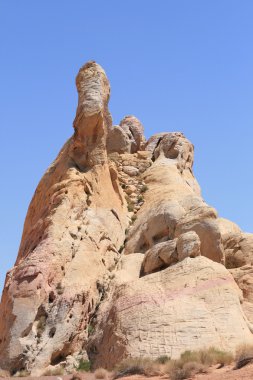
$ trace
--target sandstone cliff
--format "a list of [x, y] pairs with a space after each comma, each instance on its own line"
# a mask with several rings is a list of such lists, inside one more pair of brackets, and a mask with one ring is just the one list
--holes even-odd
[[253, 235], [244, 233], [232, 222], [218, 218], [216, 210], [206, 204], [192, 170], [195, 149], [182, 133], [176, 132], [158, 134], [145, 141], [143, 124], [135, 117], [128, 115], [115, 127], [108, 109], [110, 86], [104, 70], [94, 62], [88, 62], [79, 71], [76, 82], [79, 97], [74, 125], [74, 134], [63, 147], [56, 159], [44, 175], [37, 188], [28, 210], [19, 251], [15, 266], [7, 274], [0, 309], [0, 368], [14, 374], [23, 369], [39, 375], [49, 366], [61, 366], [71, 371], [81, 359], [90, 359], [94, 366], [112, 367], [126, 356], [157, 356], [166, 355], [175, 358], [187, 349], [212, 345], [232, 352], [239, 343], [253, 343]]

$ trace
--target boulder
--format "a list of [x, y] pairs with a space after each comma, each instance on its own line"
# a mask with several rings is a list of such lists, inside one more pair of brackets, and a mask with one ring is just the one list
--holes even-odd
[[97, 332], [89, 342], [89, 353], [95, 367], [102, 367], [111, 369], [125, 357], [149, 357], [154, 359], [164, 355], [176, 360], [186, 350], [196, 350], [213, 346], [221, 350], [234, 352], [239, 344], [252, 344], [252, 335], [249, 324], [241, 308], [240, 301], [240, 292], [231, 275], [225, 267], [202, 256], [193, 259], [188, 258], [166, 269], [127, 283], [116, 288], [113, 293], [110, 304], [98, 317]]
[[189, 231], [179, 236], [178, 240], [177, 241], [177, 251], [178, 261], [181, 261], [188, 257], [189, 257], [193, 258], [201, 255], [200, 249], [201, 243], [199, 238], [195, 231]]

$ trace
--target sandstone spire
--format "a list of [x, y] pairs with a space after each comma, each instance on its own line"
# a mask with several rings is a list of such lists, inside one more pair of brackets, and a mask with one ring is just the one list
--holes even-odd
[[253, 235], [244, 233], [232, 222], [218, 218], [216, 210], [205, 203], [193, 172], [194, 146], [181, 132], [158, 133], [146, 141], [142, 124], [135, 116], [125, 116], [119, 125], [113, 126], [108, 108], [110, 86], [104, 70], [95, 62], [88, 62], [80, 70], [77, 76], [78, 103], [74, 125], [74, 134], [66, 143], [39, 183], [28, 210], [16, 264], [7, 274], [0, 309], [0, 368], [17, 375], [24, 368], [34, 375], [42, 374], [47, 369], [59, 367], [70, 373], [82, 359], [91, 360], [93, 367], [102, 366], [111, 368], [125, 357], [138, 355], [156, 358], [164, 354], [176, 359], [186, 349], [202, 348], [210, 345], [233, 352], [240, 343], [253, 343], [253, 267]]
[[111, 116], [108, 109], [108, 104], [110, 93], [110, 85], [105, 73], [101, 66], [92, 61], [87, 63], [80, 69], [76, 79], [76, 85], [78, 93], [78, 105], [75, 119], [73, 124], [75, 132], [73, 138], [70, 154], [73, 159], [80, 169], [84, 170], [93, 166], [93, 165], [105, 163], [106, 159], [106, 141], [107, 131], [111, 124]]

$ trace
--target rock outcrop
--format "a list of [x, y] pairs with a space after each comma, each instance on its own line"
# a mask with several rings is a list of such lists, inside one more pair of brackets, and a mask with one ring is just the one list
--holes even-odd
[[206, 204], [201, 195], [200, 188], [193, 174], [194, 147], [181, 132], [159, 133], [146, 141], [142, 124], [135, 116], [127, 116], [115, 127], [108, 109], [110, 86], [104, 70], [94, 62], [89, 62], [80, 69], [77, 77], [78, 105], [74, 124], [74, 133], [64, 146], [39, 183], [28, 210], [16, 264], [7, 274], [0, 307], [0, 368], [13, 374], [25, 369], [34, 375], [41, 374], [48, 368], [59, 366], [70, 372], [81, 359], [90, 359], [93, 365], [111, 368], [126, 356], [146, 356], [157, 357], [165, 354], [174, 358], [187, 349], [200, 348], [210, 345], [233, 351], [239, 343], [253, 343], [253, 235], [244, 233], [232, 222], [218, 218], [216, 210]]
[[102, 366], [112, 369], [119, 362], [127, 356], [159, 357], [165, 355], [174, 359], [179, 357], [181, 353], [187, 350], [197, 349], [214, 346], [223, 350], [232, 351], [241, 343], [252, 343], [252, 334], [240, 306], [240, 292], [232, 277], [224, 266], [200, 256], [195, 259], [188, 258], [164, 270], [135, 280], [117, 287], [107, 309], [103, 311], [98, 329], [102, 332], [93, 338], [90, 343], [91, 358], [98, 366]]
[[[17, 260], [13, 269], [7, 274], [0, 312], [0, 362], [2, 368], [10, 369], [12, 373], [22, 369], [37, 370], [65, 361], [68, 356], [81, 352], [88, 339], [89, 324], [97, 306], [103, 297], [110, 273], [115, 268], [120, 256], [118, 251], [124, 240], [127, 223], [126, 204], [121, 187], [119, 186], [115, 164], [108, 162], [106, 150], [106, 134], [111, 118], [107, 109], [110, 87], [103, 69], [95, 63], [91, 62], [82, 67], [77, 77], [77, 87], [79, 95], [77, 113], [74, 123], [75, 134], [65, 145], [54, 162], [45, 174], [40, 182], [29, 207]], [[84, 348], [82, 356], [87, 356]]]

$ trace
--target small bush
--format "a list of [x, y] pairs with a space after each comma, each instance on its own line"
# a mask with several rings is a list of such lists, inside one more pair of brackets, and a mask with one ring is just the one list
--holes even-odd
[[129, 203], [128, 206], [128, 210], [129, 212], [133, 212], [134, 210], [134, 204], [133, 203]]
[[94, 331], [94, 327], [90, 324], [89, 324], [87, 329], [89, 337]]
[[147, 376], [152, 376], [159, 375], [160, 373], [159, 364], [151, 359], [147, 358], [129, 358], [124, 360], [116, 367], [115, 374], [116, 372], [114, 379], [116, 379], [127, 376], [135, 375], [137, 374]]
[[147, 185], [143, 185], [140, 190], [141, 193], [143, 193], [147, 191], [148, 190], [148, 186]]
[[236, 362], [235, 369], [239, 369], [245, 366], [253, 361], [253, 345], [242, 345], [238, 347], [235, 358]]
[[77, 368], [78, 372], [79, 371], [89, 372], [91, 368], [91, 364], [89, 360], [87, 360], [81, 359]]
[[166, 364], [170, 359], [167, 355], [163, 355], [163, 356], [158, 357], [155, 361], [160, 364]]
[[139, 195], [137, 199], [138, 203], [140, 203], [144, 201], [144, 199], [142, 195]]
[[133, 222], [137, 219], [137, 215], [135, 213], [133, 216], [132, 214], [131, 221]]
[[105, 369], [101, 368], [97, 368], [99, 369], [95, 370], [94, 375], [96, 379], [106, 379], [108, 375], [108, 373]]
[[173, 380], [178, 380], [189, 379], [187, 378], [191, 377], [191, 371], [189, 369], [179, 368], [175, 367], [170, 373], [170, 379]]
[[197, 351], [186, 351], [181, 355], [180, 359], [176, 360], [169, 361], [166, 366], [166, 372], [168, 372], [172, 380], [177, 380], [186, 379], [194, 374], [206, 372], [206, 368], [215, 364], [225, 365], [230, 364], [233, 360], [232, 354], [225, 352], [219, 350], [213, 347], [208, 349], [204, 349]]

